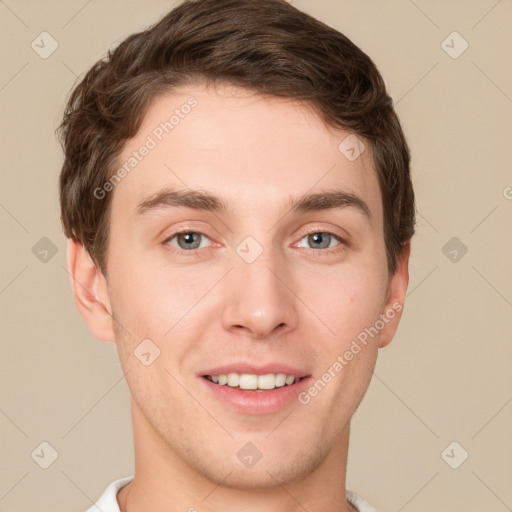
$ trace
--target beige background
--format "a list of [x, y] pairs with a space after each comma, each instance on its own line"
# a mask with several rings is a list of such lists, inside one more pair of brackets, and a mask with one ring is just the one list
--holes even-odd
[[[410, 266], [411, 280], [402, 323], [394, 342], [381, 352], [371, 386], [353, 421], [347, 488], [355, 490], [384, 512], [485, 511], [505, 512], [512, 509], [512, 335], [512, 151], [512, 0], [398, 0], [377, 2], [366, 0], [293, 0], [295, 5], [341, 30], [373, 58], [386, 80], [413, 152], [412, 169], [418, 204], [418, 222]], [[83, 511], [95, 501], [109, 482], [133, 472], [133, 456], [128, 391], [114, 346], [94, 341], [74, 306], [65, 268], [65, 241], [59, 221], [57, 182], [62, 156], [54, 131], [61, 119], [66, 96], [75, 81], [115, 42], [160, 18], [174, 3], [162, 0], [114, 1], [87, 0], [0, 1], [1, 43], [0, 100], [1, 115], [1, 162], [0, 213], [1, 235], [0, 296], [2, 338], [0, 420], [2, 448], [0, 511]], [[44, 60], [30, 46], [42, 31], [48, 31], [60, 46]], [[470, 45], [458, 58], [452, 58], [441, 45], [454, 30]], [[58, 252], [44, 263], [31, 251], [43, 236], [54, 244]], [[47, 441], [59, 455], [47, 470], [39, 466], [40, 443]], [[451, 52], [461, 49], [463, 41], [452, 36], [446, 42]], [[465, 449], [470, 456], [457, 470], [449, 467], [462, 458]], [[459, 444], [443, 458], [440, 454], [455, 440]], [[459, 245], [443, 247], [455, 236]]]

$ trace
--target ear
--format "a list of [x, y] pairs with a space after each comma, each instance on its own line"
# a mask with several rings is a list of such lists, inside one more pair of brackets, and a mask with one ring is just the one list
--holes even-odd
[[382, 315], [383, 320], [385, 325], [380, 332], [379, 343], [379, 349], [387, 346], [392, 340], [397, 330], [401, 318], [407, 289], [409, 280], [408, 266], [410, 253], [410, 241], [404, 244], [403, 251], [397, 261], [397, 268], [389, 283], [386, 303]]
[[79, 311], [88, 325], [90, 331], [95, 338], [104, 342], [115, 342], [112, 313], [106, 280], [100, 270], [94, 264], [89, 254], [80, 242], [68, 238], [67, 247], [67, 265], [74, 299]]

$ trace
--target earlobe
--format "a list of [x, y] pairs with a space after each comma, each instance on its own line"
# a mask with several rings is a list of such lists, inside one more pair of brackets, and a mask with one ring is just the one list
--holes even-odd
[[410, 242], [406, 242], [402, 254], [398, 257], [396, 270], [390, 281], [388, 288], [388, 294], [383, 313], [384, 327], [380, 332], [379, 341], [379, 349], [387, 346], [392, 340], [398, 328], [403, 310], [409, 279], [408, 266], [410, 254]]
[[115, 342], [115, 338], [111, 308], [107, 290], [106, 281], [102, 273], [95, 265], [89, 254], [80, 242], [68, 238], [67, 247], [67, 266], [72, 290], [77, 308], [87, 324], [93, 336], [97, 339], [104, 342]]

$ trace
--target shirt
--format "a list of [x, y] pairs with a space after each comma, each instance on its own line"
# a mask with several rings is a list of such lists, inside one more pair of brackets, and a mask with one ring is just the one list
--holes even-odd
[[[133, 479], [133, 474], [132, 476], [124, 477], [114, 481], [107, 487], [97, 502], [85, 512], [120, 512], [119, 506], [116, 497], [119, 490]], [[360, 496], [353, 491], [347, 490], [346, 492], [347, 500], [360, 512], [380, 512], [373, 507]]]

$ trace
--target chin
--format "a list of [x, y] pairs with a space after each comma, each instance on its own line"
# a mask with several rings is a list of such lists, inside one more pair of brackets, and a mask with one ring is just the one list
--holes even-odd
[[[329, 451], [329, 446], [310, 446], [306, 449], [292, 451], [288, 449], [266, 450], [262, 450], [260, 459], [255, 462], [249, 459], [246, 464], [241, 461], [250, 454], [257, 457], [257, 453], [248, 441], [249, 447], [244, 451], [239, 449], [237, 444], [237, 450], [227, 450], [232, 456], [219, 459], [219, 451], [211, 453], [206, 450], [200, 450], [200, 455], [188, 452], [187, 457], [194, 470], [216, 485], [226, 488], [244, 491], [267, 492], [281, 485], [288, 484], [298, 481], [314, 471], [319, 467]], [[294, 446], [300, 446], [299, 442]], [[242, 447], [248, 446], [244, 443]]]

